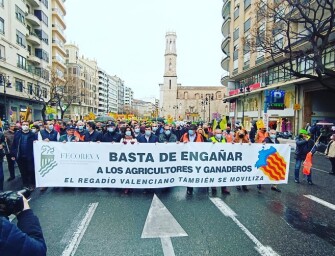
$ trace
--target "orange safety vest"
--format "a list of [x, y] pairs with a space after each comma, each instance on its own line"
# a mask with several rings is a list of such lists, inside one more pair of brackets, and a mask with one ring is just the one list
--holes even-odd
[[264, 132], [258, 131], [257, 132], [257, 133], [255, 137], [255, 143], [261, 143], [266, 139], [264, 138], [268, 137], [268, 132], [262, 133]]
[[84, 133], [82, 136], [78, 131], [75, 131], [74, 134], [75, 137], [79, 138], [79, 141], [84, 141], [85, 137]]
[[[183, 142], [191, 142], [189, 141], [189, 137], [188, 133], [186, 133], [181, 137], [180, 141]], [[196, 138], [194, 142], [203, 142], [203, 140], [202, 136], [198, 133], [196, 133]]]
[[225, 139], [227, 143], [229, 143], [233, 142], [233, 137], [232, 133], [228, 134], [226, 132], [225, 136]]

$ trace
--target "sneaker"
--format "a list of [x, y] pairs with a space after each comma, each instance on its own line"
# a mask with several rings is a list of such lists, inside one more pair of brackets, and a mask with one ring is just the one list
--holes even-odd
[[230, 195], [230, 193], [226, 188], [222, 188], [221, 191], [222, 194]]
[[216, 194], [217, 193], [217, 189], [213, 187], [212, 189], [211, 187], [212, 194]]
[[310, 185], [311, 185], [315, 184], [311, 181], [308, 181], [309, 186]]
[[257, 189], [261, 190], [261, 185], [257, 185]]
[[295, 179], [294, 181], [295, 183], [299, 183], [301, 182], [297, 179]]
[[245, 192], [248, 192], [250, 190], [246, 187], [248, 186], [243, 185], [245, 186], [242, 186], [242, 190]]
[[273, 187], [272, 185], [271, 190], [278, 192], [281, 192], [281, 190], [274, 186]]
[[241, 191], [241, 186], [236, 186], [236, 189], [239, 191]]

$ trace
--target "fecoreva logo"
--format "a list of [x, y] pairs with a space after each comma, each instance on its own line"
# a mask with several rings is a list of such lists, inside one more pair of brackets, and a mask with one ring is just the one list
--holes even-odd
[[41, 160], [40, 164], [41, 168], [39, 171], [40, 175], [43, 177], [47, 174], [56, 166], [57, 166], [57, 162], [53, 159], [55, 158], [54, 153], [54, 148], [47, 145], [43, 145], [41, 149]]
[[275, 148], [271, 146], [269, 149], [263, 149], [259, 151], [258, 160], [255, 165], [258, 169], [259, 169], [271, 180], [277, 181], [281, 180], [285, 180], [286, 168], [286, 163], [283, 157], [279, 154]]

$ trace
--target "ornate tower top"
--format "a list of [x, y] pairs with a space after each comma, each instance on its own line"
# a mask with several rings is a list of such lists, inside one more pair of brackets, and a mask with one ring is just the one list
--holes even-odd
[[165, 38], [166, 36], [166, 40], [165, 59], [165, 71], [164, 76], [177, 76], [176, 71], [176, 60], [177, 56], [176, 45], [176, 40], [177, 36], [175, 32], [167, 32]]

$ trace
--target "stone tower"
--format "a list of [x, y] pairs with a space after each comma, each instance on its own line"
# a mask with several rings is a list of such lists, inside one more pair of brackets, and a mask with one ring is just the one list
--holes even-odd
[[166, 37], [165, 62], [164, 83], [160, 85], [160, 108], [159, 110], [160, 116], [167, 118], [168, 116], [173, 114], [177, 105], [177, 83], [176, 62], [177, 58], [176, 45], [176, 39], [177, 37], [175, 32], [167, 32], [165, 37]]

